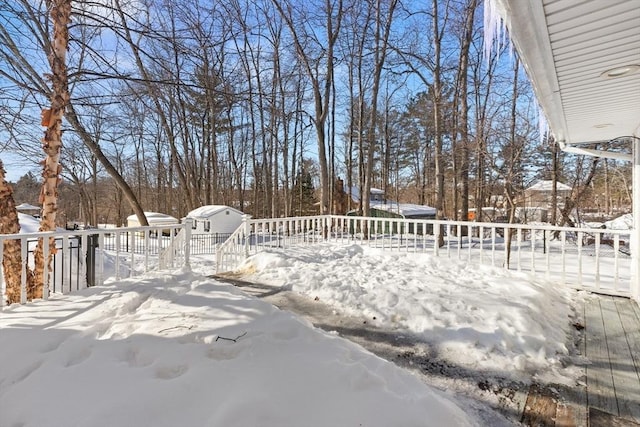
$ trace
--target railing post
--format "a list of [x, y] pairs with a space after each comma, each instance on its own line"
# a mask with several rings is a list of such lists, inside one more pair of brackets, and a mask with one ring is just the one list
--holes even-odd
[[[6, 286], [4, 283], [4, 274], [0, 274], [0, 311], [6, 304]], [[4, 251], [0, 249], [0, 265], [3, 265], [3, 257]], [[4, 246], [5, 238], [0, 238], [0, 248], [4, 248]], [[3, 290], [5, 290], [5, 291], [4, 293]]]
[[[632, 181], [632, 206], [633, 222], [632, 233], [630, 237], [631, 263], [631, 282], [630, 284], [631, 296], [640, 304], [640, 216], [640, 140], [635, 138], [632, 148], [633, 158]], [[639, 135], [636, 133], [636, 137]]]
[[86, 248], [86, 253], [85, 257], [86, 261], [86, 270], [85, 279], [87, 287], [96, 286], [96, 249], [99, 244], [98, 234], [84, 234], [83, 237], [83, 242], [85, 242]]
[[[144, 240], [144, 266], [145, 272], [149, 272], [149, 254], [150, 236], [151, 230], [148, 228], [143, 231], [144, 235], [143, 234]], [[162, 237], [160, 234], [160, 238]], [[156, 232], [157, 233], [157, 229]], [[157, 238], [157, 234], [156, 235]]]
[[[60, 270], [61, 282], [60, 280], [61, 286], [60, 284], [61, 293], [65, 294], [65, 282], [68, 281], [67, 293], [73, 290], [71, 280], [72, 279], [71, 270], [71, 263], [69, 255], [70, 253], [70, 247], [69, 238], [66, 234], [62, 238], [62, 254], [61, 258], [62, 264]], [[57, 275], [54, 271], [53, 277], [54, 283]]]
[[118, 230], [117, 229], [114, 233], [115, 237], [115, 243], [114, 241], [115, 247], [116, 256], [115, 263], [115, 276], [118, 281], [121, 278], [120, 273], [120, 257], [121, 247], [120, 249], [121, 241], [121, 235], [122, 233]]
[[184, 268], [191, 269], [190, 262], [190, 255], [191, 239], [193, 220], [192, 218], [185, 218], [184, 227]]
[[252, 218], [251, 215], [246, 214], [242, 216], [243, 225], [244, 229], [244, 250], [245, 258], [248, 258], [250, 251], [250, 224], [249, 220]]

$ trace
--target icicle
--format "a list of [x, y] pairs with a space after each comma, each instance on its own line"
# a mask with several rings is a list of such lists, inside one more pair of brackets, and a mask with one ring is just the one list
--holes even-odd
[[544, 112], [537, 101], [536, 103], [538, 119], [539, 139], [540, 145], [544, 144], [546, 139], [549, 137], [550, 131], [549, 126]]
[[486, 60], [487, 62], [490, 57], [493, 46], [499, 36], [501, 19], [496, 10], [493, 0], [485, 0], [484, 5], [484, 25], [483, 29], [484, 31], [483, 50], [485, 62]]
[[494, 47], [496, 51], [496, 60], [499, 60], [500, 53], [503, 47], [508, 47], [511, 61], [514, 59], [513, 52], [513, 46], [508, 35], [508, 31], [506, 22], [503, 18], [504, 14], [499, 11], [500, 8], [496, 0], [485, 0], [484, 5], [484, 29], [483, 52], [484, 60], [488, 62]]
[[[494, 47], [496, 51], [496, 61], [498, 61], [501, 50], [505, 47], [508, 47], [509, 55], [512, 64], [515, 58], [514, 46], [509, 37], [506, 22], [502, 17], [507, 17], [506, 11], [500, 9], [500, 5], [498, 0], [484, 0], [484, 29], [483, 54], [485, 63], [489, 62]], [[550, 134], [550, 130], [544, 112], [537, 101], [536, 103], [540, 143], [543, 143]]]

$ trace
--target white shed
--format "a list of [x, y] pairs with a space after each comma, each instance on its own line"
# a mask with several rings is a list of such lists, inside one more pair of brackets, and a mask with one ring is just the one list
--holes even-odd
[[[166, 214], [154, 212], [145, 212], [145, 215], [150, 226], [161, 225], [174, 225], [179, 224], [179, 220], [176, 218]], [[140, 223], [136, 215], [134, 214], [127, 217], [127, 227], [139, 227]]]
[[193, 233], [226, 234], [232, 233], [239, 227], [242, 222], [243, 212], [231, 207], [223, 205], [206, 205], [195, 209], [188, 213], [187, 218], [193, 220]]

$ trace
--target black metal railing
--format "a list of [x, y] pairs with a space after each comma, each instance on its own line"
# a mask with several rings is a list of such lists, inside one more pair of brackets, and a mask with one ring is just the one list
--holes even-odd
[[[83, 251], [81, 236], [70, 236], [66, 238], [55, 238], [55, 252], [53, 255], [49, 269], [49, 292], [58, 293], [63, 293], [83, 288], [86, 280], [86, 286], [91, 286], [95, 285], [95, 250], [97, 246], [97, 235], [89, 235], [87, 238], [87, 245], [86, 252]], [[37, 240], [29, 240], [27, 253], [28, 255], [28, 265], [34, 265], [34, 255], [37, 244]]]

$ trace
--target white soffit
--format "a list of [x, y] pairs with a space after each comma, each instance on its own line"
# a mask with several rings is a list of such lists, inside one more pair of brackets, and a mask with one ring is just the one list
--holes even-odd
[[640, 71], [620, 77], [603, 77], [603, 73], [616, 68], [630, 66], [640, 67], [640, 0], [493, 0], [498, 5], [509, 31], [510, 36], [526, 69], [551, 130], [558, 141], [570, 144], [611, 140], [618, 137], [634, 135], [640, 132]]

